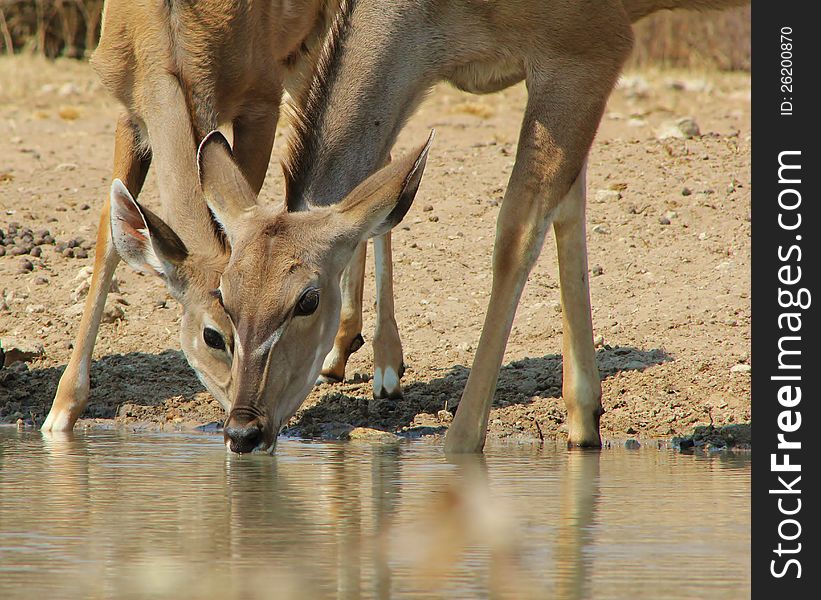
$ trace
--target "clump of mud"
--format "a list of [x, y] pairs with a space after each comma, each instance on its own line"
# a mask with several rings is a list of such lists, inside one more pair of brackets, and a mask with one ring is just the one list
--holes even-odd
[[712, 424], [705, 426], [697, 426], [691, 435], [673, 438], [673, 444], [683, 451], [705, 450], [714, 451], [733, 449], [744, 450], [751, 450], [751, 423], [733, 424], [715, 428]]

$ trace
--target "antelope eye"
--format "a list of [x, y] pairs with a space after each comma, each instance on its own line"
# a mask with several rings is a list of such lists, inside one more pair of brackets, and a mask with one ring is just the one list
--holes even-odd
[[217, 350], [225, 350], [226, 348], [224, 338], [219, 332], [212, 328], [206, 327], [203, 331], [203, 338], [206, 344], [210, 347]]
[[318, 307], [319, 299], [319, 290], [315, 288], [310, 288], [303, 293], [296, 306], [295, 313], [298, 316], [306, 316], [314, 313]]

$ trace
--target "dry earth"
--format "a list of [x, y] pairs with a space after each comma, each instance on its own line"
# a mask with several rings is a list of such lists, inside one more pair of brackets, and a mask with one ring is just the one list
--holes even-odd
[[[590, 157], [588, 227], [593, 313], [606, 412], [601, 422], [604, 439], [670, 439], [704, 425], [726, 426], [737, 441], [749, 443], [750, 404], [750, 77], [744, 74], [642, 71], [626, 74], [610, 101]], [[371, 349], [369, 343], [351, 358], [346, 383], [316, 388], [292, 422], [289, 434], [334, 436], [360, 425], [415, 435], [440, 431], [458, 401], [478, 340], [491, 281], [491, 259], [495, 220], [514, 158], [525, 92], [521, 85], [485, 98], [463, 94], [445, 86], [437, 88], [401, 135], [398, 153], [419, 142], [435, 126], [437, 137], [417, 200], [394, 237], [398, 321], [408, 364], [403, 401], [374, 403], [370, 398]], [[6, 349], [16, 341], [44, 347], [44, 356], [0, 370], [0, 422], [43, 419], [69, 354], [78, 319], [76, 292], [78, 271], [92, 264], [97, 213], [109, 186], [116, 105], [103, 91], [86, 64], [63, 60], [51, 63], [26, 57], [0, 60], [0, 230], [15, 222], [36, 231], [47, 228], [58, 243], [76, 240], [89, 256], [71, 259], [45, 244], [39, 257], [0, 256], [0, 336]], [[90, 404], [81, 423], [174, 429], [223, 419], [222, 410], [200, 385], [177, 348], [180, 312], [159, 281], [119, 267], [119, 294], [113, 297], [109, 323], [102, 326], [95, 353]], [[491, 436], [519, 439], [562, 438], [565, 412], [561, 398], [561, 326], [555, 248], [550, 237], [527, 285], [510, 338], [491, 419]], [[289, 129], [283, 120], [262, 199], [280, 201], [284, 190], [278, 161]], [[669, 122], [688, 116], [696, 120], [701, 133], [689, 139], [659, 137]], [[373, 335], [373, 270], [370, 264], [366, 282], [365, 339]], [[150, 175], [142, 199], [151, 207], [157, 200], [156, 182]], [[33, 272], [19, 272], [21, 260], [31, 260]]]

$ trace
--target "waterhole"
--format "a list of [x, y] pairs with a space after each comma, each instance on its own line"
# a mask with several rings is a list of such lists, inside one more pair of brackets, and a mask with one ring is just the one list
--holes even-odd
[[0, 427], [0, 597], [6, 600], [21, 598], [243, 598], [501, 598], [612, 599], [747, 598], [750, 594], [750, 454], [683, 454], [650, 446], [571, 452], [560, 446], [491, 445], [482, 459], [446, 460], [440, 442], [416, 441], [385, 445], [281, 439], [275, 455], [228, 455], [221, 436], [93, 431], [62, 437]]

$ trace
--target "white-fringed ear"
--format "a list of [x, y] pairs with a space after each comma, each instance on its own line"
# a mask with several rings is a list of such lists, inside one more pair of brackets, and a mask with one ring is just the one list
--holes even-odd
[[432, 130], [428, 140], [415, 151], [408, 154], [382, 168], [359, 185], [335, 207], [339, 214], [352, 226], [356, 236], [362, 240], [385, 233], [397, 225], [408, 212], [416, 195], [424, 170], [428, 153], [434, 137]]
[[158, 217], [138, 204], [120, 179], [115, 179], [111, 186], [110, 199], [110, 222], [112, 239], [115, 247], [121, 258], [137, 271], [150, 273], [170, 281], [176, 279], [176, 269], [187, 257], [187, 250], [177, 235]]
[[244, 214], [256, 207], [256, 196], [235, 161], [229, 143], [219, 131], [212, 131], [202, 141], [198, 150], [197, 161], [201, 187], [209, 208], [230, 241], [232, 241], [232, 233], [236, 232], [240, 220]]

